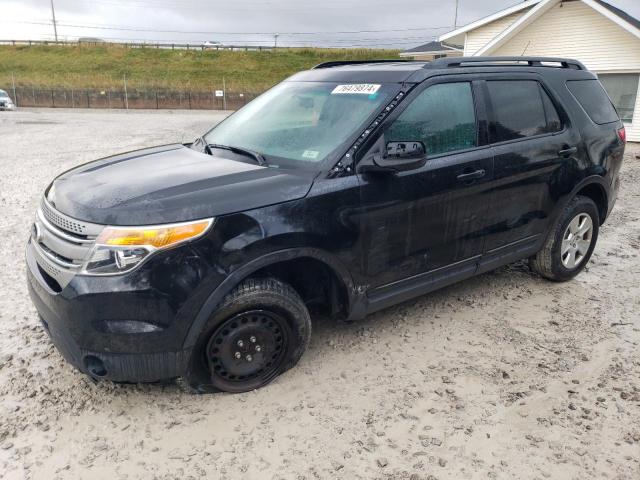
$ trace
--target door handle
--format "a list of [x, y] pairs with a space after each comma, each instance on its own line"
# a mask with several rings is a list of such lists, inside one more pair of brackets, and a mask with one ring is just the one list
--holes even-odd
[[485, 169], [480, 169], [473, 172], [468, 173], [464, 173], [457, 176], [457, 180], [462, 182], [466, 182], [484, 177], [486, 173]]
[[558, 155], [564, 157], [568, 157], [578, 152], [577, 146], [573, 146], [571, 147], [564, 148], [559, 151], [558, 150]]

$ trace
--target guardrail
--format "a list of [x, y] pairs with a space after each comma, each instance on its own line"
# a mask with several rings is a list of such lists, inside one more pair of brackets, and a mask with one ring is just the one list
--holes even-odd
[[207, 46], [201, 43], [172, 43], [150, 42], [116, 42], [81, 40], [67, 41], [31, 40], [0, 40], [0, 45], [25, 45], [29, 46], [42, 45], [71, 46], [81, 46], [85, 45], [92, 46], [106, 45], [113, 46], [111, 45], [121, 46], [125, 48], [146, 48], [169, 49], [204, 50], [224, 50], [247, 51], [271, 51], [279, 47], [271, 46], [243, 45], [215, 45]]

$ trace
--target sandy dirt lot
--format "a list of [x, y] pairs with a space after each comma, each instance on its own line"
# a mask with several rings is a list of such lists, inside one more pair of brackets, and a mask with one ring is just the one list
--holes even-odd
[[65, 363], [43, 331], [26, 292], [23, 248], [40, 194], [54, 175], [77, 164], [128, 149], [190, 139], [223, 117], [219, 113], [137, 112], [78, 112], [43, 110], [0, 114], [0, 235], [2, 239], [0, 315], [0, 477], [8, 479], [167, 479], [218, 478], [277, 479], [583, 479], [597, 478], [638, 480], [640, 471], [640, 161], [634, 157], [640, 148], [629, 145], [619, 202], [603, 230], [588, 270], [566, 284], [552, 284], [532, 274], [524, 261], [378, 313], [359, 324], [347, 325], [317, 320], [310, 348], [298, 366], [264, 389], [246, 394], [187, 395], [173, 385], [123, 385], [95, 383]]

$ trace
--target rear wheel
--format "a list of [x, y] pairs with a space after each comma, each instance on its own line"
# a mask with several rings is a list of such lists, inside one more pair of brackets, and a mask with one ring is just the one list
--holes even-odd
[[589, 197], [577, 196], [567, 205], [557, 221], [554, 228], [549, 234], [543, 247], [530, 261], [531, 268], [544, 277], [556, 281], [565, 281], [572, 278], [584, 269], [595, 247], [599, 231], [599, 219], [598, 210], [594, 202]]
[[214, 315], [209, 319], [195, 348], [189, 384], [203, 390], [234, 392], [244, 392], [264, 386], [297, 363], [310, 341], [311, 325], [309, 314], [304, 303], [297, 293], [288, 285], [272, 278], [247, 279], [227, 296]]

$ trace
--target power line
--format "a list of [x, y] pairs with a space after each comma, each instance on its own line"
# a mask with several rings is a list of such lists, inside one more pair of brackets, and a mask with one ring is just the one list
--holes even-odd
[[[274, 36], [276, 33], [281, 36], [286, 35], [290, 36], [305, 35], [349, 34], [370, 33], [386, 33], [416, 31], [427, 31], [454, 28], [450, 25], [442, 26], [396, 29], [376, 30], [331, 31], [299, 32], [239, 32], [205, 31], [175, 30], [147, 29], [128, 26], [104, 25], [95, 24], [91, 25], [87, 24], [80, 24], [57, 22], [57, 25], [72, 28], [80, 28], [106, 30], [143, 32], [152, 33], [202, 34], [212, 35], [267, 35]], [[15, 23], [39, 25], [49, 25], [48, 22], [15, 21], [1, 20], [2, 23]]]

